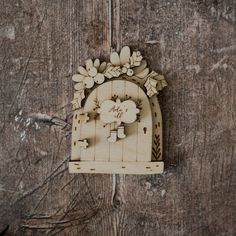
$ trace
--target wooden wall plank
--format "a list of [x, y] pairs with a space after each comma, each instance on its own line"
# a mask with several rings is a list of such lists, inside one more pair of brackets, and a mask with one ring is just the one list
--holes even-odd
[[[222, 1], [167, 1], [126, 1], [122, 0], [115, 2], [114, 12], [115, 16], [113, 39], [113, 46], [120, 48], [125, 45], [131, 45], [133, 49], [140, 49], [151, 68], [164, 74], [167, 79], [168, 87], [158, 96], [163, 114], [163, 157], [166, 168], [165, 177], [156, 176], [144, 178], [140, 176], [117, 177], [118, 188], [116, 200], [125, 202], [120, 209], [118, 230], [121, 235], [157, 235], [217, 235], [224, 234], [233, 235], [236, 230], [231, 218], [236, 216], [230, 206], [233, 202], [235, 190], [232, 189], [233, 172], [232, 159], [235, 154], [235, 133], [232, 129], [233, 120], [227, 115], [235, 113], [235, 101], [233, 93], [235, 86], [235, 71], [230, 69], [229, 66], [235, 65], [235, 42], [234, 38], [235, 18], [233, 9], [236, 3], [232, 0]], [[136, 227], [130, 228], [124, 226], [128, 222], [135, 222]], [[222, 196], [226, 197], [230, 204], [226, 204]], [[139, 218], [143, 219], [143, 225], [139, 226]], [[131, 211], [134, 205], [136, 210]], [[133, 217], [134, 213], [140, 216]], [[142, 214], [144, 207], [146, 212]], [[155, 206], [156, 211], [152, 212]], [[227, 8], [228, 12], [224, 15]]]
[[[79, 219], [90, 218], [89, 223], [96, 222], [92, 215], [96, 215], [98, 205], [104, 210], [110, 203], [110, 197], [112, 193], [112, 177], [104, 175], [71, 175], [68, 171], [68, 166], [71, 150], [71, 137], [72, 111], [71, 102], [74, 92], [71, 77], [76, 71], [79, 64], [83, 65], [85, 60], [91, 57], [106, 57], [110, 51], [108, 22], [109, 18], [108, 1], [104, 0], [91, 0], [85, 1], [67, 0], [49, 1], [45, 0], [39, 1], [26, 0], [22, 1], [9, 0], [1, 2], [0, 13], [0, 58], [1, 62], [0, 71], [0, 156], [1, 163], [0, 172], [0, 235], [6, 226], [11, 225], [5, 234], [15, 235], [86, 235], [84, 229], [85, 223]], [[103, 228], [96, 231], [113, 235], [113, 230], [106, 226], [105, 222], [99, 225]], [[68, 218], [70, 222], [76, 222], [77, 226], [69, 226], [62, 223], [62, 219]], [[51, 221], [58, 222], [58, 225], [51, 225]], [[97, 203], [97, 195], [102, 200]]]

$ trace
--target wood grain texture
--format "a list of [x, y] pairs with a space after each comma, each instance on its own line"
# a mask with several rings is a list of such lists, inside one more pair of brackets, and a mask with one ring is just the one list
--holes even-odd
[[[0, 232], [6, 229], [5, 235], [161, 235], [165, 236], [188, 235], [194, 236], [217, 235], [235, 236], [236, 231], [235, 220], [236, 216], [235, 205], [236, 184], [235, 171], [235, 144], [236, 140], [235, 125], [235, 91], [236, 87], [235, 72], [236, 63], [235, 20], [235, 1], [231, 0], [220, 1], [182, 0], [164, 1], [118, 0], [114, 1], [38, 0], [2, 0], [0, 11], [0, 136]], [[110, 47], [120, 50], [123, 45], [129, 45], [133, 49], [139, 49], [150, 65], [155, 71], [161, 71], [167, 78], [168, 86], [159, 96], [163, 116], [164, 150], [164, 160], [168, 167], [162, 175], [137, 176], [88, 174], [68, 175], [68, 164], [70, 152], [71, 104], [73, 89], [71, 77], [76, 71], [77, 66], [92, 56], [106, 59], [110, 51]]]

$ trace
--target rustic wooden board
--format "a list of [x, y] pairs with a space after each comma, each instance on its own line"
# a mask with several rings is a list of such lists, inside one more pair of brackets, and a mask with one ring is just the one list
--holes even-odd
[[[61, 0], [55, 1], [9, 0], [1, 1], [0, 16], [0, 120], [0, 232], [6, 229], [5, 235], [160, 235], [168, 236], [185, 235], [224, 235], [231, 236], [236, 234], [235, 189], [235, 91], [236, 87], [235, 72], [235, 0], [217, 1], [199, 1], [175, 0], [171, 1], [101, 0], [91, 1]], [[76, 71], [77, 65], [90, 58], [108, 57], [111, 47], [119, 51], [123, 45], [129, 45], [133, 49], [140, 49], [151, 68], [164, 74], [167, 78], [168, 86], [159, 96], [163, 117], [164, 149], [165, 171], [163, 175], [143, 176], [136, 176], [90, 174], [69, 175], [68, 170], [71, 141], [71, 104], [73, 89], [71, 77]]]

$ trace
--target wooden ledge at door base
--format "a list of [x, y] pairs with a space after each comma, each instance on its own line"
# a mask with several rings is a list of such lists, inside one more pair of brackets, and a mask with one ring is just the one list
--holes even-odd
[[92, 161], [70, 161], [69, 164], [69, 172], [72, 173], [98, 173], [119, 174], [144, 174], [142, 175], [149, 174], [158, 174], [163, 173], [164, 167], [164, 163], [163, 161], [143, 162], [112, 162]]

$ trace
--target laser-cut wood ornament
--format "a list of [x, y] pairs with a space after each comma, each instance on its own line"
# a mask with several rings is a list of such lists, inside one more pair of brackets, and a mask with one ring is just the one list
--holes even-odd
[[157, 95], [167, 84], [163, 75], [160, 75], [154, 71], [150, 72], [146, 62], [139, 51], [132, 52], [128, 46], [124, 46], [120, 53], [114, 52], [110, 54], [110, 62], [102, 62], [98, 59], [94, 60], [89, 59], [85, 63], [85, 67], [79, 66], [77, 74], [73, 75], [72, 79], [75, 83], [75, 89], [74, 98], [72, 102], [73, 108], [72, 143], [71, 160], [69, 164], [69, 169], [70, 173], [109, 173], [132, 174], [149, 174], [162, 173], [164, 166], [162, 159], [163, 148], [162, 147], [162, 117]]

